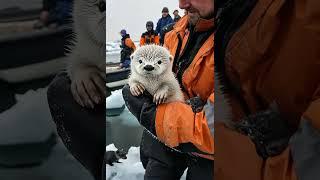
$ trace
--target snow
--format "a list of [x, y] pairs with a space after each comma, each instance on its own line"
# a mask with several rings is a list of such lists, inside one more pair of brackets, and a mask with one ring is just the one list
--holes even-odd
[[[55, 131], [55, 126], [51, 116], [47, 100], [47, 87], [35, 90], [30, 90], [23, 94], [16, 94], [17, 103], [6, 111], [0, 114], [0, 144], [22, 144], [30, 142], [41, 142], [41, 139], [47, 138], [47, 135]], [[52, 149], [49, 157], [40, 165], [31, 167], [7, 168], [0, 167], [0, 180], [20, 180], [24, 179], [41, 180], [45, 179], [56, 180], [68, 180], [72, 179], [81, 180], [94, 180], [90, 174], [68, 151], [60, 139], [59, 138], [57, 144]], [[22, 154], [17, 152], [17, 156], [29, 156], [29, 152], [27, 151]], [[42, 149], [39, 149], [38, 153], [42, 153]]]
[[[47, 91], [46, 87], [35, 91], [34, 90], [30, 90], [24, 94], [18, 95], [17, 93], [16, 97], [17, 103], [9, 109], [4, 112], [0, 114], [0, 133], [1, 131], [0, 143], [8, 142], [15, 143], [25, 143], [31, 141], [40, 141], [48, 137], [55, 130], [54, 126], [48, 105], [46, 93]], [[34, 128], [36, 124], [38, 128]], [[10, 129], [10, 131], [6, 130]]]
[[[120, 46], [121, 44], [120, 40], [116, 40], [118, 41], [110, 41], [106, 43], [106, 63], [119, 63], [120, 61], [120, 54], [121, 50]], [[138, 46], [139, 48], [139, 41], [134, 41], [134, 42], [137, 48]]]
[[[145, 171], [140, 160], [140, 154], [139, 156], [140, 148], [138, 147], [131, 147], [128, 152], [127, 157], [127, 159], [124, 159], [118, 160], [122, 163], [116, 163], [112, 166], [107, 165], [106, 168], [106, 180], [143, 180], [144, 175]], [[106, 147], [107, 152], [108, 151], [115, 151], [118, 149], [113, 145], [115, 144], [111, 144]], [[183, 176], [182, 175], [181, 180], [185, 180], [186, 178], [186, 171]]]
[[[106, 170], [106, 174], [107, 180], [143, 180], [144, 172], [145, 171], [140, 161], [139, 152], [139, 147], [131, 147], [128, 152], [127, 159], [123, 160], [121, 158], [120, 162], [122, 163], [116, 163], [112, 166], [107, 165]], [[112, 150], [116, 150], [115, 146], [112, 144], [106, 147], [107, 152], [108, 151]]]
[[[114, 54], [118, 53], [119, 54], [121, 50], [120, 46], [121, 44], [122, 43], [118, 40], [119, 41], [113, 41], [113, 42], [111, 41], [106, 43], [106, 50], [107, 54]], [[134, 43], [136, 46], [137, 48], [139, 45], [139, 41], [134, 41]]]
[[110, 49], [112, 50], [108, 50], [110, 51], [105, 54], [109, 55], [116, 55], [120, 54], [120, 50], [119, 52], [117, 49]]
[[121, 108], [125, 103], [122, 95], [122, 91], [121, 89], [119, 90], [113, 91], [111, 95], [110, 96], [106, 98], [106, 106], [108, 109]]
[[107, 55], [110, 54], [119, 54], [121, 50], [120, 46], [120, 42], [107, 42], [106, 45], [106, 49]]

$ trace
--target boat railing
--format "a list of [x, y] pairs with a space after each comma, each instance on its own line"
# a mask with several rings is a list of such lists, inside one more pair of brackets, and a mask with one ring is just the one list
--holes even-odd
[[[67, 45], [71, 43], [70, 38], [71, 40], [72, 31], [70, 27], [65, 26], [54, 29], [49, 29], [25, 33], [17, 33], [14, 35], [4, 37], [0, 37], [0, 53], [3, 60], [0, 66], [0, 70], [4, 70], [43, 62], [59, 58], [64, 57], [67, 50]], [[19, 52], [16, 51], [19, 50]]]

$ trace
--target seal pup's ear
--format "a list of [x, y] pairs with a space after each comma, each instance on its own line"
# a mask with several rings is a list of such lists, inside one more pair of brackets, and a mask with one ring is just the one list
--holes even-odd
[[174, 61], [173, 60], [173, 56], [171, 54], [169, 57], [170, 62]]

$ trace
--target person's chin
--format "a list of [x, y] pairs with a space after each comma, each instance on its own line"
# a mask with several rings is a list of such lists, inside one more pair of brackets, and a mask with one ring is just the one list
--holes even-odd
[[199, 13], [195, 12], [190, 12], [188, 13], [189, 19], [189, 23], [192, 25], [196, 25], [196, 24], [198, 21], [200, 17]]

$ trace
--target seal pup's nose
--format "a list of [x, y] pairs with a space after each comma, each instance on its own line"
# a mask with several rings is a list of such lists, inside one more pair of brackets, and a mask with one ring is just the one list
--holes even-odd
[[144, 68], [146, 71], [150, 71], [154, 70], [154, 67], [151, 65], [148, 65], [144, 66]]

